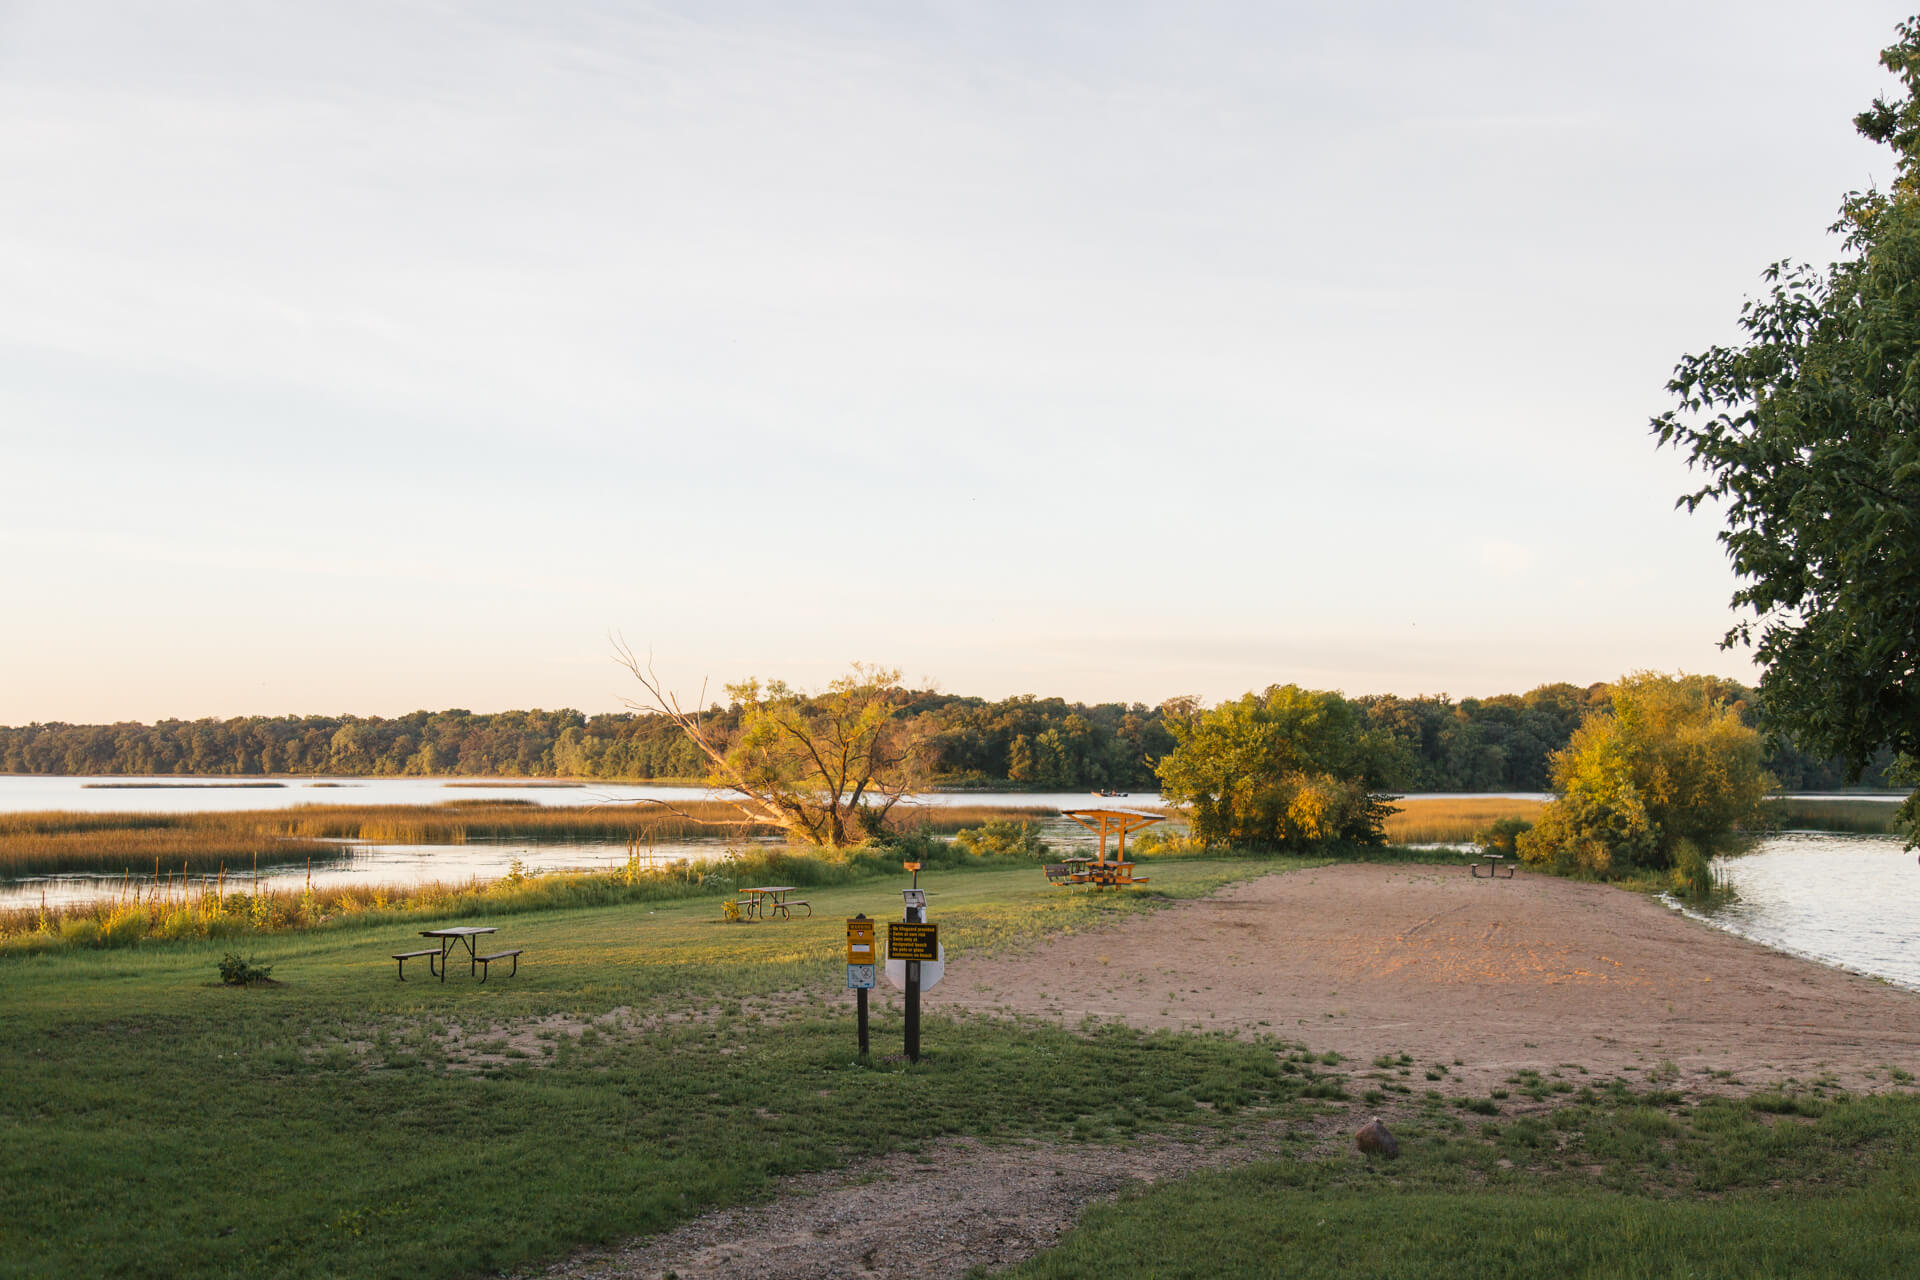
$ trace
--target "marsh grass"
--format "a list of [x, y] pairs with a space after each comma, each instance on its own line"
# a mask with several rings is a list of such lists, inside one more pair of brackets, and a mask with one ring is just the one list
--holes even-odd
[[[340, 855], [342, 849], [325, 841], [418, 845], [459, 845], [482, 840], [619, 843], [672, 842], [764, 838], [780, 835], [777, 827], [739, 821], [740, 811], [722, 801], [699, 801], [677, 806], [678, 812], [653, 805], [542, 806], [525, 799], [458, 799], [435, 805], [313, 805], [287, 809], [181, 813], [89, 813], [50, 811], [0, 815], [0, 876], [88, 872], [141, 872], [158, 861], [163, 872], [215, 873], [255, 865], [280, 865]], [[896, 809], [891, 829], [900, 834], [943, 834], [1009, 817], [1053, 816], [1053, 811], [1022, 810], [990, 805], [928, 806]]]
[[1777, 831], [1794, 830], [1870, 834], [1896, 834], [1900, 832], [1898, 803], [1884, 800], [1822, 799], [1816, 800], [1781, 797], [1767, 800], [1763, 805], [1762, 819], [1763, 829]]
[[1489, 797], [1471, 798], [1403, 799], [1396, 801], [1397, 811], [1388, 817], [1384, 825], [1388, 840], [1395, 844], [1452, 844], [1469, 842], [1496, 819], [1512, 817], [1532, 822], [1546, 806], [1543, 801]]
[[216, 873], [224, 868], [285, 864], [338, 856], [340, 849], [316, 840], [290, 838], [243, 821], [228, 821], [245, 815], [192, 813], [91, 813], [48, 811], [0, 814], [0, 874], [13, 876], [70, 872], [141, 872], [158, 869], [159, 873]]

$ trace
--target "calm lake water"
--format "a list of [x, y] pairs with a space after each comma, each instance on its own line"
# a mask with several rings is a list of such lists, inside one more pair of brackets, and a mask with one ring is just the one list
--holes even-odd
[[1689, 914], [1764, 945], [1920, 990], [1920, 865], [1897, 837], [1810, 833], [1787, 833], [1762, 841], [1751, 853], [1715, 860], [1715, 867], [1735, 889], [1736, 899], [1708, 915]]
[[[378, 778], [356, 779], [293, 778], [263, 782], [178, 778], [23, 776], [0, 776], [0, 813], [57, 810], [92, 812], [186, 812], [289, 808], [302, 805], [430, 805], [465, 799], [516, 799], [553, 807], [587, 806], [655, 798], [680, 803], [721, 797], [722, 793], [699, 788], [602, 783], [566, 784], [426, 778]], [[1059, 793], [970, 791], [926, 793], [912, 802], [931, 805], [989, 805], [1030, 808], [1087, 808], [1100, 801], [1086, 792]], [[1159, 805], [1158, 793], [1139, 792], [1123, 798], [1126, 805]]]

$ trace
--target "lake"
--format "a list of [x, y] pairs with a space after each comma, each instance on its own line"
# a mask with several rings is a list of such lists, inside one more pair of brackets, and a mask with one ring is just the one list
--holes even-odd
[[1716, 859], [1713, 866], [1734, 889], [1737, 898], [1710, 913], [1686, 912], [1728, 931], [1778, 949], [1920, 990], [1920, 865], [1897, 837], [1793, 832], [1764, 839], [1750, 853]]
[[[650, 798], [675, 803], [722, 798], [724, 793], [694, 787], [592, 782], [588, 783], [430, 778], [294, 778], [266, 780], [165, 777], [0, 775], [0, 813], [54, 810], [89, 812], [189, 812], [289, 808], [301, 805], [432, 805], [460, 799], [515, 799], [555, 807], [626, 803]], [[1028, 808], [1085, 808], [1102, 800], [1085, 792], [952, 791], [912, 796], [912, 803], [934, 805], [988, 805]], [[1158, 806], [1158, 793], [1142, 792], [1111, 799], [1129, 806]]]

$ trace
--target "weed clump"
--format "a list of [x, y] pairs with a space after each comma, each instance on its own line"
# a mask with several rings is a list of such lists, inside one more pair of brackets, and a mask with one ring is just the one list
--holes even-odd
[[269, 983], [272, 966], [258, 966], [252, 957], [243, 958], [236, 953], [227, 953], [222, 956], [218, 967], [222, 982], [227, 985], [241, 986]]

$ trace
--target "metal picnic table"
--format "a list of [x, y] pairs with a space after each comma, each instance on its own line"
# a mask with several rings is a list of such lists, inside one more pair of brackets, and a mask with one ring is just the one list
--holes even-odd
[[420, 936], [437, 939], [440, 945], [439, 970], [440, 979], [444, 984], [448, 958], [457, 945], [464, 941], [470, 957], [470, 976], [477, 968], [475, 939], [478, 935], [498, 932], [495, 927], [460, 926], [420, 931]]
[[776, 914], [790, 919], [791, 906], [806, 906], [810, 916], [812, 906], [804, 900], [790, 900], [789, 896], [797, 887], [789, 886], [759, 886], [743, 888], [743, 913], [748, 919], [759, 918], [765, 920]]

